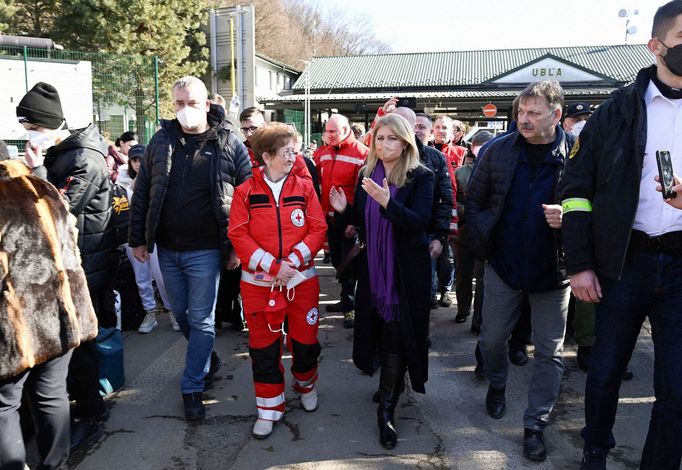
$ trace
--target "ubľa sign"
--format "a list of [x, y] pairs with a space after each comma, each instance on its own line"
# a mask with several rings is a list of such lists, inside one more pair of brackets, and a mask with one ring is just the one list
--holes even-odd
[[604, 82], [603, 78], [597, 75], [590, 73], [566, 63], [550, 58], [544, 58], [493, 80], [492, 83], [505, 84], [525, 84], [541, 80], [554, 80], [561, 83], [582, 82]]

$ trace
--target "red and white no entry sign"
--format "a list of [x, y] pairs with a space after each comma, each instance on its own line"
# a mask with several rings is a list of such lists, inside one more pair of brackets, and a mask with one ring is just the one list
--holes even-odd
[[486, 105], [482, 108], [482, 109], [484, 116], [490, 118], [494, 117], [497, 113], [497, 108], [494, 104], [490, 103]]

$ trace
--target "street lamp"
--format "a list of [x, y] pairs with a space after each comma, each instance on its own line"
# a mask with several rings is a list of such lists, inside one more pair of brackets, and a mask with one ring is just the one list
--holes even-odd
[[637, 27], [633, 25], [634, 26], [629, 26], [631, 16], [635, 16], [639, 14], [639, 9], [632, 10], [620, 9], [617, 15], [622, 18], [626, 18], [625, 31], [625, 43], [627, 46], [628, 35], [634, 35], [637, 31]]
[[304, 139], [305, 147], [309, 148], [310, 144], [311, 132], [311, 114], [310, 91], [310, 66], [311, 62], [306, 60], [299, 60], [306, 65], [305, 66], [303, 73], [305, 75], [304, 88], [305, 93], [304, 102]]

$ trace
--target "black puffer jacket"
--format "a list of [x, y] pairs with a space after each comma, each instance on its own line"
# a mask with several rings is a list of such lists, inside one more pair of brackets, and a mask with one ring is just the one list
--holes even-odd
[[98, 289], [105, 280], [110, 264], [110, 252], [114, 248], [112, 238], [107, 229], [111, 213], [111, 184], [105, 158], [109, 147], [94, 124], [90, 124], [88, 127], [72, 131], [71, 136], [47, 151], [44, 165], [47, 171], [47, 180], [58, 188], [68, 201], [70, 211], [77, 217], [78, 245], [82, 259], [82, 263], [90, 289]]
[[417, 137], [416, 141], [420, 157], [420, 162], [435, 174], [433, 207], [430, 224], [429, 223], [428, 234], [439, 240], [444, 244], [447, 240], [448, 235], [450, 231], [450, 222], [452, 213], [453, 203], [452, 185], [451, 184], [446, 160], [444, 155], [439, 151], [434, 148], [428, 146], [424, 146]]
[[[524, 246], [531, 247], [548, 246], [540, 243], [546, 239], [539, 240], [535, 237], [544, 236], [522, 219], [523, 213], [518, 214], [520, 232], [510, 233], [498, 233], [498, 224], [503, 216], [503, 211], [507, 210], [505, 215], [509, 216], [509, 203], [517, 209], [528, 202], [508, 197], [521, 194], [512, 190], [522, 150], [523, 139], [517, 131], [493, 141], [483, 155], [479, 157], [469, 183], [465, 217], [472, 250], [478, 258], [490, 259], [494, 256], [506, 260], [512, 259], [508, 253], [493, 252], [495, 237], [504, 237], [508, 240], [521, 239]], [[547, 285], [533, 285], [528, 292], [538, 292], [534, 289], [553, 288], [566, 283], [563, 252], [561, 248], [560, 230], [551, 230], [553, 239], [550, 253], [533, 252], [531, 265], [524, 268], [524, 279], [530, 279], [539, 273], [536, 269], [541, 257], [552, 256], [556, 279], [547, 279]], [[557, 134], [551, 154], [555, 168], [552, 185], [552, 200], [546, 202], [552, 204], [559, 204], [559, 191], [563, 177], [565, 161], [574, 142], [574, 138], [557, 126], [556, 130]], [[542, 165], [549, 164], [546, 158]], [[519, 242], [517, 248], [522, 249]]]
[[612, 96], [596, 110], [585, 125], [568, 161], [561, 194], [562, 201], [569, 199], [581, 199], [591, 202], [592, 210], [569, 211], [563, 215], [562, 232], [568, 274], [575, 274], [590, 268], [612, 279], [619, 278], [623, 268], [638, 205], [642, 168], [644, 160], [647, 136], [647, 117], [644, 97], [652, 75], [656, 74], [656, 67], [652, 66], [639, 72], [634, 83], [613, 92]]
[[[135, 185], [135, 191], [132, 199], [131, 216], [129, 228], [129, 246], [134, 247], [146, 244], [150, 252], [154, 248], [156, 233], [164, 203], [176, 147], [181, 145], [182, 131], [177, 119], [161, 121], [161, 129], [153, 136], [146, 149], [144, 158]], [[230, 208], [235, 188], [251, 176], [251, 169], [247, 150], [243, 144], [228, 128], [223, 118], [222, 109], [213, 105], [208, 114], [210, 129], [206, 136], [207, 141], [201, 151], [211, 163], [211, 196], [216, 219], [220, 228], [221, 254], [225, 259], [231, 246], [227, 234]], [[204, 153], [213, 151], [219, 159]]]

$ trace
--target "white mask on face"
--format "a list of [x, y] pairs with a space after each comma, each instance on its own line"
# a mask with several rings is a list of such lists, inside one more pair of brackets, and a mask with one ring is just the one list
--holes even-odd
[[206, 117], [206, 111], [204, 110], [195, 108], [190, 106], [187, 106], [182, 109], [176, 113], [176, 117], [183, 128], [188, 129], [196, 129], [205, 121]]
[[49, 133], [44, 133], [39, 131], [33, 130], [29, 130], [28, 132], [30, 144], [34, 147], [39, 147], [46, 150], [56, 144], [54, 136]]
[[572, 126], [570, 133], [574, 135], [576, 137], [578, 137], [582, 130], [586, 122], [587, 121], [580, 121]]
[[28, 130], [28, 139], [30, 143], [33, 147], [41, 147], [43, 151], [55, 145], [56, 145], [56, 133], [63, 128], [65, 123], [63, 122], [57, 130], [53, 131], [43, 132], [31, 129], [32, 130]]

